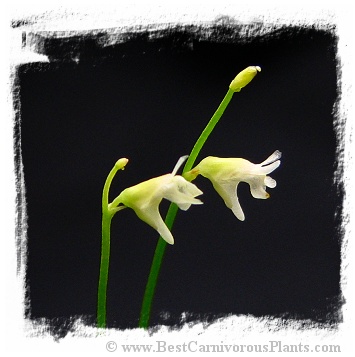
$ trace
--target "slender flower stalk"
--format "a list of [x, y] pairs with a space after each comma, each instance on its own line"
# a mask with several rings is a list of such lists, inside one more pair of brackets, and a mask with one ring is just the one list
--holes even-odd
[[[231, 83], [227, 92], [221, 103], [196, 142], [190, 154], [182, 172], [182, 175], [191, 170], [199, 153], [216, 125], [219, 121], [233, 96], [234, 92], [238, 92], [250, 82], [261, 69], [257, 66], [250, 66], [238, 74]], [[166, 247], [166, 242], [160, 237], [157, 244], [154, 255], [143, 299], [139, 323], [139, 327], [147, 329], [149, 325], [152, 304], [154, 297], [156, 286], [160, 271]], [[167, 228], [171, 230], [178, 210], [176, 205], [172, 203], [169, 208], [165, 221]]]
[[100, 273], [99, 277], [98, 294], [97, 317], [97, 326], [100, 328], [106, 328], [106, 312], [108, 273], [109, 269], [110, 247], [110, 227], [112, 218], [116, 212], [126, 207], [123, 206], [111, 209], [109, 206], [109, 198], [108, 198], [110, 186], [115, 175], [119, 170], [123, 170], [129, 160], [123, 158], [118, 160], [108, 176], [105, 183], [102, 196], [102, 233], [101, 254]]

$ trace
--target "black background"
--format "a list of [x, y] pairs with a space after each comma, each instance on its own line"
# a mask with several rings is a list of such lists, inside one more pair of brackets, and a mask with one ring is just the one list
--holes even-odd
[[[111, 187], [111, 200], [125, 188], [144, 180], [170, 172], [180, 156], [187, 154], [226, 93], [229, 84], [238, 72], [250, 65], [259, 65], [263, 70], [248, 86], [234, 96], [224, 115], [201, 152], [197, 162], [206, 156], [242, 157], [258, 164], [278, 148], [283, 153], [281, 166], [271, 175], [278, 183], [268, 200], [253, 200], [246, 184], [239, 185], [239, 198], [247, 219], [243, 222], [238, 221], [213, 189], [211, 183], [200, 176], [195, 182], [204, 193], [202, 206], [192, 206], [188, 212], [179, 211], [173, 230], [176, 245], [167, 247], [152, 312], [152, 325], [178, 325], [183, 311], [188, 313], [187, 321], [209, 321], [227, 315], [282, 316], [333, 325], [339, 322], [340, 290], [340, 221], [342, 190], [333, 184], [337, 162], [334, 108], [337, 99], [336, 40], [333, 29], [288, 28], [243, 40], [238, 26], [218, 26], [204, 29], [193, 27], [186, 28], [177, 27], [158, 32], [152, 38], [148, 32], [128, 34], [123, 42], [104, 47], [100, 41], [105, 34], [67, 38], [41, 38], [39, 52], [47, 54], [52, 63], [21, 66], [18, 71], [21, 139], [28, 217], [28, 255], [26, 279], [29, 302], [27, 317], [33, 319], [46, 317], [52, 326], [66, 325], [71, 316], [84, 316], [88, 324], [95, 324], [101, 238], [101, 194], [106, 177], [118, 158], [127, 157], [130, 161], [125, 171], [118, 173]], [[111, 233], [111, 258], [108, 293], [108, 327], [136, 328], [145, 286], [158, 236], [153, 229], [138, 219], [132, 210], [127, 209], [114, 216]], [[169, 204], [165, 200], [160, 206], [163, 216]]]

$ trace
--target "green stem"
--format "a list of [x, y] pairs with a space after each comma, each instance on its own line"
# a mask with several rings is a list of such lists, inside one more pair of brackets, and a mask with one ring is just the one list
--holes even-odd
[[[143, 299], [139, 323], [139, 327], [147, 329], [149, 325], [150, 315], [153, 299], [159, 274], [167, 243], [160, 237], [157, 244], [152, 263], [145, 291]], [[227, 93], [216, 111], [205, 128], [196, 142], [183, 169], [183, 173], [191, 170], [200, 151], [211, 133], [223, 114], [233, 96], [234, 91], [229, 88]], [[177, 206], [172, 203], [169, 208], [165, 221], [167, 227], [171, 230], [178, 210]]]
[[108, 275], [109, 269], [110, 247], [110, 230], [112, 217], [116, 213], [117, 209], [113, 209], [113, 210], [109, 208], [109, 200], [108, 196], [111, 183], [115, 175], [119, 169], [123, 169], [124, 165], [119, 160], [114, 167], [110, 172], [106, 180], [103, 191], [102, 198], [102, 233], [101, 254], [100, 271], [98, 289], [97, 318], [97, 326], [100, 328], [106, 328], [106, 310]]
[[232, 98], [234, 93], [234, 91], [229, 88], [225, 96], [216, 111], [212, 117], [196, 142], [192, 150], [184, 167], [183, 172], [184, 173], [192, 169], [197, 157], [199, 154], [206, 141], [220, 119]]
[[103, 212], [102, 221], [102, 237], [101, 254], [100, 273], [98, 291], [97, 319], [97, 326], [100, 328], [106, 328], [106, 304], [107, 296], [108, 273], [109, 269], [110, 247], [110, 232], [111, 220], [112, 216], [107, 212]]
[[[158, 240], [149, 275], [142, 304], [140, 319], [139, 323], [139, 327], [147, 328], [149, 323], [150, 318], [150, 314], [152, 303], [159, 274], [165, 250], [167, 244], [165, 240], [160, 237]], [[177, 205], [172, 203], [169, 207], [165, 221], [167, 227], [171, 230], [178, 209]]]

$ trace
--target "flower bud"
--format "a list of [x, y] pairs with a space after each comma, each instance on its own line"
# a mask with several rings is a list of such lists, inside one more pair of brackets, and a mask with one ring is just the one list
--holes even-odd
[[249, 66], [238, 74], [235, 78], [231, 83], [229, 87], [229, 88], [235, 92], [238, 92], [250, 82], [254, 78], [257, 73], [261, 71], [261, 68], [258, 66]]
[[120, 159], [115, 163], [115, 167], [119, 170], [121, 170], [122, 168], [122, 171], [127, 164], [128, 162], [128, 159], [126, 158], [122, 158]]

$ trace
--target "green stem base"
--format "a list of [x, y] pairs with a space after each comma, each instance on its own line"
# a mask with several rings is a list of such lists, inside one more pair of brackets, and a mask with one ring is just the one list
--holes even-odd
[[109, 264], [110, 252], [110, 230], [112, 215], [107, 212], [103, 212], [102, 223], [102, 239], [101, 254], [100, 273], [98, 289], [98, 294], [97, 317], [97, 326], [100, 328], [106, 328], [106, 322], [107, 288], [108, 280]]

